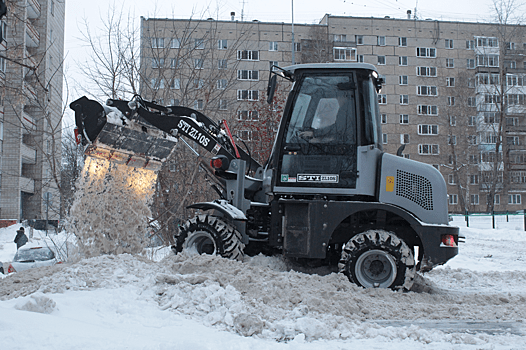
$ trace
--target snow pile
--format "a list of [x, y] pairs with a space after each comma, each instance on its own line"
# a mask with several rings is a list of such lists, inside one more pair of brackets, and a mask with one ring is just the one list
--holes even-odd
[[147, 229], [147, 219], [152, 216], [148, 205], [153, 194], [156, 177], [156, 173], [149, 170], [139, 169], [109, 162], [105, 160], [87, 157], [83, 173], [79, 180], [75, 199], [71, 209], [68, 229], [78, 237], [82, 252], [86, 257], [104, 254], [139, 253], [144, 247], [144, 240]]
[[47, 314], [52, 313], [56, 307], [56, 303], [54, 301], [43, 294], [39, 293], [35, 293], [29, 297], [20, 299], [18, 304], [15, 305], [15, 309], [22, 310]]

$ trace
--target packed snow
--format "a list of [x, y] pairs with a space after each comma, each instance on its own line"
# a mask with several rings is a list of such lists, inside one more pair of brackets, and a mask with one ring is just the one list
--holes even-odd
[[[132, 255], [104, 255], [9, 275], [0, 280], [0, 349], [9, 349], [325, 349], [522, 349], [526, 348], [526, 237], [521, 217], [510, 217], [509, 224], [501, 216], [494, 231], [488, 218], [473, 218], [468, 229], [462, 217], [455, 217], [453, 224], [461, 227], [461, 233], [466, 236], [466, 243], [460, 246], [460, 254], [447, 264], [419, 277], [413, 291], [405, 293], [382, 289], [364, 289], [349, 283], [345, 276], [335, 273], [319, 274], [297, 271], [292, 263], [279, 257], [256, 256], [241, 262], [227, 260], [216, 256], [174, 255], [167, 249], [157, 251], [158, 256], [166, 255], [163, 259], [151, 259], [152, 254]], [[17, 250], [13, 240], [19, 225], [0, 230], [0, 258], [4, 263], [9, 261]], [[65, 235], [35, 231], [28, 244], [35, 246], [66, 241]]]

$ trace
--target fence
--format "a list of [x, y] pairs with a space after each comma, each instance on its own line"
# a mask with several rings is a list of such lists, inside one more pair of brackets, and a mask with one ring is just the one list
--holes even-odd
[[463, 217], [466, 224], [466, 227], [470, 227], [470, 219], [477, 219], [477, 223], [479, 224], [487, 222], [487, 226], [491, 225], [492, 229], [498, 228], [499, 223], [513, 223], [522, 225], [526, 232], [526, 210], [521, 211], [513, 212], [503, 212], [481, 213], [471, 213], [467, 212], [467, 210], [465, 214], [450, 214], [450, 219], [459, 218]]

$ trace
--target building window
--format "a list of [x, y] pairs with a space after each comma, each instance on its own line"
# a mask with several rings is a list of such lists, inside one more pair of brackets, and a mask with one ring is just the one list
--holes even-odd
[[50, 7], [50, 12], [53, 17], [54, 15], [54, 6], [55, 8], [54, 2], [55, 1], [51, 0]]
[[294, 51], [299, 52], [301, 52], [301, 43], [295, 42], [294, 45]]
[[475, 175], [477, 174], [473, 175], [469, 175], [469, 182], [471, 185], [475, 185], [479, 184], [479, 175]]
[[381, 104], [387, 104], [387, 101], [386, 94], [379, 94], [377, 95], [378, 97], [378, 103]]
[[[468, 97], [467, 102], [468, 107], [475, 107], [476, 105], [476, 97]], [[469, 125], [473, 125], [475, 124], [471, 124]]]
[[385, 133], [383, 133], [382, 136], [382, 142], [383, 144], [387, 144], [388, 142], [388, 135]]
[[417, 114], [424, 115], [438, 115], [438, 106], [422, 105], [418, 105], [417, 108]]
[[151, 63], [153, 69], [159, 68], [163, 68], [164, 64], [164, 58], [152, 58]]
[[171, 89], [180, 89], [180, 79], [174, 79], [171, 81], [170, 88]]
[[409, 104], [408, 99], [408, 95], [404, 94], [401, 94], [400, 97], [400, 104], [403, 105], [407, 105]]
[[274, 42], [269, 42], [269, 51], [278, 51], [278, 42], [272, 41]]
[[258, 81], [259, 79], [259, 71], [257, 70], [238, 70], [237, 75], [237, 79], [240, 80], [245, 80]]
[[498, 39], [495, 37], [476, 37], [476, 43], [477, 47], [498, 47]]
[[400, 114], [400, 124], [409, 124], [409, 118], [407, 114]]
[[194, 102], [194, 109], [197, 110], [202, 110], [204, 107], [204, 100], [200, 99], [195, 101]]
[[456, 135], [448, 135], [448, 144], [451, 145], [456, 145]]
[[179, 99], [170, 99], [170, 106], [179, 106], [180, 102]]
[[333, 50], [334, 60], [337, 61], [356, 61], [356, 49], [354, 48], [338, 47], [334, 47]]
[[418, 147], [418, 153], [422, 155], [438, 155], [439, 153], [439, 145], [437, 144], [419, 144]]
[[228, 47], [228, 40], [224, 39], [219, 39], [218, 42], [218, 49], [221, 50], [226, 50]]
[[253, 120], [259, 120], [259, 115], [258, 111], [252, 110], [254, 111], [244, 110], [239, 110], [237, 113], [238, 116], [238, 120], [248, 121]]
[[204, 86], [204, 80], [200, 79], [193, 79], [193, 87], [196, 89], [202, 89]]
[[479, 203], [479, 195], [477, 194], [474, 194], [470, 195], [470, 203], [473, 205], [478, 205]]
[[418, 134], [421, 135], [438, 135], [438, 125], [419, 124], [418, 127]]
[[174, 38], [170, 40], [172, 41], [171, 42], [170, 47], [173, 48], [180, 48], [181, 43], [180, 40], [181, 39]]
[[195, 39], [194, 44], [195, 42], [195, 49], [197, 49], [201, 50], [205, 48], [205, 44], [204, 39], [200, 38], [202, 39]]
[[475, 63], [475, 59], [469, 59], [468, 57], [467, 62], [467, 69], [475, 69], [476, 65]]
[[446, 68], [454, 68], [454, 59], [452, 58], [446, 58]]
[[457, 176], [454, 174], [449, 174], [448, 177], [448, 184], [453, 185], [457, 184]]
[[7, 68], [6, 62], [7, 62], [5, 58], [1, 57], [0, 58], [0, 71], [4, 73], [6, 72], [6, 66]]
[[176, 69], [180, 68], [180, 62], [177, 58], [173, 58], [171, 59], [170, 68], [172, 69]]
[[450, 194], [448, 195], [449, 199], [449, 204], [452, 205], [457, 205], [458, 203], [458, 195], [456, 194]]
[[259, 91], [257, 90], [237, 90], [237, 100], [254, 101], [258, 101], [259, 99]]
[[386, 56], [380, 55], [382, 56], [378, 56], [378, 65], [386, 65]]
[[408, 66], [408, 57], [406, 56], [399, 56], [399, 66]]
[[417, 76], [423, 76], [432, 77], [436, 77], [437, 75], [437, 71], [436, 67], [432, 67], [418, 66], [417, 69]]
[[519, 145], [519, 136], [513, 136], [509, 137], [506, 137], [507, 143], [507, 145]]
[[227, 87], [228, 81], [225, 79], [220, 79], [218, 80], [217, 81], [217, 86], [216, 84], [217, 89], [226, 89]]
[[194, 68], [197, 69], [203, 69], [203, 59], [194, 59]]
[[448, 96], [447, 99], [447, 105], [450, 106], [454, 106], [455, 104], [455, 97], [453, 96]]
[[220, 99], [219, 102], [219, 109], [222, 110], [228, 110], [228, 100], [222, 99]]
[[407, 37], [399, 37], [398, 40], [398, 45], [402, 47], [407, 47]]
[[363, 35], [357, 35], [356, 34], [355, 39], [357, 45], [362, 45], [364, 44]]
[[244, 141], [251, 141], [253, 138], [253, 132], [250, 130], [241, 130], [240, 133], [240, 139]]
[[429, 48], [419, 47], [417, 48], [416, 49], [416, 55], [417, 57], [428, 58], [436, 58], [436, 49], [434, 48]]
[[227, 69], [228, 66], [227, 61], [226, 59], [219, 59], [218, 62], [218, 69]]
[[473, 50], [475, 47], [475, 41], [473, 40], [466, 40], [466, 49], [471, 50]]
[[455, 87], [455, 78], [453, 77], [447, 77], [446, 80], [446, 86], [449, 87]]
[[381, 114], [381, 124], [387, 124], [387, 114]]
[[445, 39], [445, 48], [448, 49], [453, 49], [454, 47], [454, 43], [453, 39]]
[[521, 204], [521, 195], [519, 194], [509, 194], [508, 197], [508, 204]]
[[273, 70], [271, 69], [274, 69], [271, 67], [275, 66], [279, 66], [279, 62], [277, 61], [269, 61], [269, 69]]
[[409, 134], [400, 134], [400, 143], [403, 144], [407, 144], [411, 143], [409, 141]]
[[438, 95], [436, 86], [417, 86], [417, 95], [422, 96], [436, 96]]
[[364, 61], [364, 55], [357, 55], [357, 61], [361, 63], [365, 62]]
[[452, 126], [456, 126], [456, 116], [450, 116], [449, 119], [449, 125]]
[[237, 53], [237, 60], [244, 60], [255, 61], [259, 61], [259, 51], [253, 50], [238, 50]]
[[346, 35], [344, 34], [334, 34], [333, 38], [334, 42], [346, 42], [347, 40]]
[[469, 135], [468, 138], [468, 144], [471, 145], [477, 145], [477, 135]]
[[408, 83], [408, 76], [406, 75], [402, 75], [400, 76], [399, 77], [399, 85], [407, 85]]
[[164, 79], [154, 78], [151, 79], [151, 84], [152, 88], [156, 90], [159, 89], [163, 89], [164, 87]]
[[164, 38], [151, 38], [151, 47], [154, 48], [164, 48]]
[[384, 36], [377, 36], [377, 45], [380, 46], [385, 46], [386, 44], [386, 37]]
[[469, 154], [468, 160], [469, 164], [473, 164], [474, 165], [479, 164], [479, 155], [477, 154]]

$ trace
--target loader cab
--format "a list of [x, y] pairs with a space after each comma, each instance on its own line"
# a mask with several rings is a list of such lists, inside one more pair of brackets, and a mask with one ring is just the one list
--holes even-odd
[[[365, 189], [360, 184], [360, 164], [371, 163], [369, 158], [377, 156], [363, 154], [369, 152], [381, 153], [380, 137], [381, 133], [380, 128], [377, 97], [378, 80], [374, 66], [367, 64], [305, 64], [284, 68], [293, 80], [294, 84], [287, 101], [279, 131], [268, 166], [273, 169], [273, 193], [332, 194], [359, 194], [374, 195], [374, 183], [369, 180]], [[366, 176], [371, 177], [370, 172], [376, 170], [376, 161], [372, 169], [368, 169]]]

